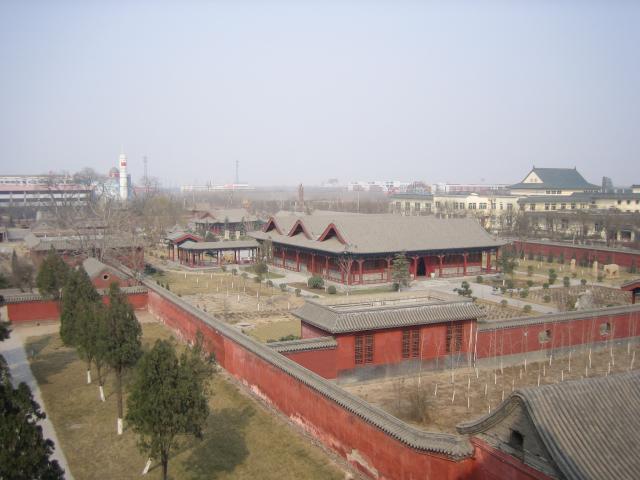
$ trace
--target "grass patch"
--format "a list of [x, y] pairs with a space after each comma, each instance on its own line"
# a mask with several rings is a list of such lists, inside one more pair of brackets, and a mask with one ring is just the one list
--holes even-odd
[[[262, 276], [265, 280], [270, 279], [272, 280], [277, 279], [285, 278], [285, 275], [270, 271]], [[241, 270], [250, 273], [255, 274], [255, 267], [256, 266], [252, 265], [250, 266], [242, 267]]]
[[[169, 474], [173, 479], [327, 479], [341, 479], [345, 476], [322, 451], [280, 419], [267, 411], [261, 404], [245, 395], [222, 374], [216, 374], [212, 381], [211, 414], [202, 440], [192, 440], [170, 459]], [[116, 435], [116, 402], [112, 374], [105, 385], [106, 403], [99, 402], [97, 383], [86, 385], [85, 365], [77, 356], [74, 350], [64, 347], [57, 334], [28, 338], [26, 350], [33, 353], [31, 368], [40, 386], [48, 415], [53, 423], [75, 478], [80, 479], [106, 478], [139, 479], [146, 460], [136, 447], [136, 435], [126, 427], [123, 436]], [[143, 324], [143, 341], [146, 349], [158, 338], [170, 338], [172, 333], [161, 324]], [[161, 477], [161, 468], [155, 463], [146, 478], [157, 479]]]
[[293, 335], [300, 337], [301, 333], [301, 329], [300, 320], [296, 319], [295, 320], [276, 322], [258, 325], [253, 329], [247, 331], [248, 334], [262, 342], [266, 342], [269, 340], [277, 340], [282, 337]]

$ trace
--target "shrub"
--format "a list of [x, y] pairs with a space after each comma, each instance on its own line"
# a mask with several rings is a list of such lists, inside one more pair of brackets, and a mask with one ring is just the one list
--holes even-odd
[[598, 282], [602, 282], [604, 278], [602, 274], [598, 272], [597, 279]]
[[267, 273], [268, 269], [268, 267], [266, 263], [262, 262], [259, 262], [254, 265], [253, 270], [256, 274], [261, 275]]
[[548, 295], [544, 295], [543, 300], [545, 303], [549, 303], [551, 300], [551, 296], [547, 294]]
[[572, 278], [577, 278], [577, 272], [573, 272], [572, 274]]
[[514, 281], [511, 279], [507, 279], [506, 282], [506, 289], [511, 290], [514, 288]]
[[227, 267], [224, 265], [222, 265], [221, 268], [222, 271], [225, 272], [227, 271]]
[[529, 276], [533, 276], [533, 272], [534, 270], [533, 266], [529, 265], [527, 268], [527, 275]]
[[501, 300], [500, 304], [502, 308], [504, 308], [508, 305], [508, 301], [504, 299], [502, 300]]
[[581, 285], [584, 286], [587, 284], [587, 280], [583, 278], [580, 281]]
[[459, 295], [469, 297], [471, 296], [472, 290], [471, 290], [468, 282], [464, 280], [461, 284], [461, 287], [455, 290]]
[[481, 276], [477, 276], [476, 278], [476, 282], [480, 284], [484, 283], [483, 282], [483, 277]]
[[279, 284], [279, 287], [282, 292], [285, 292], [287, 289], [287, 285], [286, 283], [283, 283]]
[[549, 289], [549, 283], [545, 282], [544, 284], [543, 282], [543, 289]]
[[532, 309], [531, 305], [525, 305], [523, 308], [523, 312], [528, 314], [529, 313], [533, 310]]
[[329, 285], [327, 289], [327, 293], [333, 295], [337, 293], [336, 287], [333, 285]]
[[273, 287], [273, 281], [271, 280], [267, 280], [266, 283], [267, 286], [269, 287]]
[[320, 289], [324, 287], [324, 281], [321, 277], [317, 276], [313, 276], [308, 279], [308, 280], [307, 284], [309, 288], [318, 289]]
[[147, 275], [151, 275], [157, 273], [157, 269], [151, 265], [149, 264], [145, 264], [144, 267], [144, 274]]
[[301, 293], [301, 289], [296, 287], [295, 292], [296, 297], [300, 297]]
[[529, 294], [529, 292], [528, 288], [523, 288], [519, 293], [520, 297], [523, 298], [527, 298]]
[[552, 285], [554, 284], [558, 276], [554, 269], [550, 269], [549, 271], [549, 275], [548, 280], [549, 284]]
[[238, 272], [236, 268], [233, 268], [231, 271], [231, 272], [233, 276], [237, 275]]
[[399, 291], [400, 287], [400, 284], [397, 282], [393, 282], [392, 285], [392, 291], [396, 291], [395, 292]]
[[262, 282], [262, 276], [260, 275], [258, 275], [253, 278], [253, 279], [255, 283], [259, 283]]
[[531, 288], [534, 284], [535, 283], [531, 280], [527, 280], [527, 282], [526, 282], [528, 287]]
[[563, 277], [563, 286], [565, 287], [569, 287], [570, 285], [570, 278], [568, 276], [564, 276], [566, 277]]

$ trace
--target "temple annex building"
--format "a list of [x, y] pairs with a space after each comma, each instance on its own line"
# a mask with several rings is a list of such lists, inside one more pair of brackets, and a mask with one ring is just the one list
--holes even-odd
[[428, 278], [472, 275], [494, 272], [498, 249], [506, 243], [491, 236], [474, 219], [464, 218], [407, 217], [388, 214], [362, 214], [320, 211], [310, 214], [287, 212], [281, 212], [269, 218], [261, 231], [248, 233], [263, 246], [270, 244], [271, 255], [268, 260], [276, 267], [321, 276], [328, 280], [349, 285], [358, 285], [390, 282], [393, 258], [398, 253], [404, 252], [410, 263], [411, 278]]

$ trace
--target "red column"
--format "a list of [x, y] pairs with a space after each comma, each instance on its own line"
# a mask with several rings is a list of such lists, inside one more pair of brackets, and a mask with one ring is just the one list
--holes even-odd
[[487, 256], [486, 261], [486, 272], [489, 273], [491, 269], [491, 250], [488, 250], [486, 253]]
[[352, 270], [353, 260], [351, 259], [349, 259], [347, 263], [347, 285], [351, 285], [352, 281]]
[[417, 276], [417, 270], [419, 257], [415, 256], [411, 257], [413, 260], [413, 264], [412, 268], [413, 272], [413, 277], [416, 278]]
[[217, 258], [218, 266], [221, 266], [222, 262], [222, 254], [221, 250], [218, 250], [217, 253]]
[[286, 249], [283, 248], [282, 251], [282, 268], [284, 269], [286, 265]]
[[328, 278], [329, 276], [329, 257], [327, 256], [325, 256], [325, 278]]
[[299, 250], [296, 250], [296, 257], [295, 255], [296, 261], [296, 271], [300, 272], [300, 265]]
[[463, 255], [463, 276], [466, 276], [467, 274], [467, 259], [468, 255], [469, 254], [465, 253]]
[[359, 284], [363, 285], [363, 265], [364, 261], [363, 259], [359, 259], [358, 261], [359, 267]]
[[312, 275], [315, 275], [315, 253], [311, 253], [311, 271]]
[[440, 254], [442, 255], [438, 255], [439, 261], [439, 277], [442, 277], [443, 273], [443, 261], [444, 255]]
[[386, 259], [387, 263], [387, 282], [390, 282], [391, 280], [391, 269], [392, 259], [391, 257], [387, 257]]

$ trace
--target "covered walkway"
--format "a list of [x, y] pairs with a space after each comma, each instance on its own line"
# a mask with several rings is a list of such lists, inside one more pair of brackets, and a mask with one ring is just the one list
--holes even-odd
[[187, 241], [178, 246], [178, 260], [180, 264], [187, 265], [193, 267], [202, 267], [221, 266], [224, 264], [248, 264], [256, 262], [259, 243], [254, 240], [239, 240], [235, 241], [207, 242], [201, 242]]

